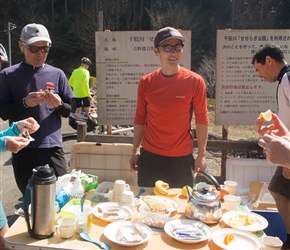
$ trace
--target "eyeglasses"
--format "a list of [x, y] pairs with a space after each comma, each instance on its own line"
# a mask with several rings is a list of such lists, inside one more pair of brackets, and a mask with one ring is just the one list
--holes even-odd
[[169, 45], [165, 45], [165, 46], [158, 45], [158, 47], [163, 48], [165, 52], [171, 52], [173, 49], [177, 52], [179, 52], [183, 49], [184, 45], [185, 44], [177, 44], [173, 46]]
[[40, 51], [38, 50], [40, 50], [45, 53], [48, 53], [50, 49], [51, 46], [44, 46], [40, 47], [36, 46], [30, 46], [25, 43], [22, 41], [23, 44], [27, 47], [28, 47], [31, 53], [36, 53]]

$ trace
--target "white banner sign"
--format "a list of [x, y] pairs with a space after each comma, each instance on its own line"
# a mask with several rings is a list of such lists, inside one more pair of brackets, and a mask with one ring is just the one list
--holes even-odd
[[[157, 31], [119, 31], [117, 32], [96, 32], [95, 38], [96, 40], [96, 61], [97, 83], [97, 98], [98, 120], [99, 124], [106, 125], [132, 125], [135, 116], [137, 95], [137, 86], [141, 77], [150, 72], [155, 70], [160, 67], [159, 57], [155, 56], [153, 50], [153, 41]], [[191, 63], [191, 31], [180, 31], [186, 39], [181, 65], [186, 68], [190, 69]]]
[[277, 112], [276, 93], [277, 83], [269, 83], [263, 79], [260, 79], [251, 62], [254, 54], [260, 47], [268, 43], [275, 43], [282, 47], [286, 60], [289, 64], [290, 54], [290, 30], [219, 30], [217, 33], [217, 42], [216, 93], [216, 125], [252, 125], [261, 112], [271, 109], [273, 112]]

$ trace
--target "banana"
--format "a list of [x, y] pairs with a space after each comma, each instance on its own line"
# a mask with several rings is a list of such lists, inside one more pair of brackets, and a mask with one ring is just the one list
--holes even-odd
[[154, 194], [159, 196], [163, 196], [163, 194], [161, 194], [158, 190], [156, 186], [155, 186], [153, 190], [153, 192]]
[[178, 193], [171, 192], [167, 192], [167, 195], [165, 195], [171, 198], [175, 197], [177, 194]]
[[168, 192], [167, 189], [169, 188], [169, 184], [165, 182], [161, 181], [163, 180], [159, 180], [155, 182], [155, 186], [153, 190], [154, 194], [156, 195], [160, 195], [167, 196], [172, 198], [176, 196], [177, 194], [173, 192]]
[[159, 192], [160, 194], [161, 192], [161, 194], [166, 196], [167, 194], [167, 190], [165, 189], [169, 188], [169, 184], [162, 181], [163, 180], [159, 180], [155, 182], [155, 186]]

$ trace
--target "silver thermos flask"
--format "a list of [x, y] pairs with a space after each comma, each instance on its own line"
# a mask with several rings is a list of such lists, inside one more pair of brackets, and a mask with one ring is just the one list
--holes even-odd
[[56, 177], [53, 169], [46, 165], [44, 166], [39, 166], [33, 169], [33, 173], [31, 177], [28, 182], [25, 193], [24, 202], [24, 214], [29, 234], [33, 237], [38, 239], [42, 239], [52, 237], [55, 231], [55, 203], [56, 181]]

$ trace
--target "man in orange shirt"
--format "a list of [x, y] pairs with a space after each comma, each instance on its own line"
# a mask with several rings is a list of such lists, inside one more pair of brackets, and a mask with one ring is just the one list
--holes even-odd
[[[191, 71], [180, 66], [180, 62], [182, 58], [185, 39], [179, 31], [171, 27], [165, 27], [157, 32], [154, 41], [154, 54], [160, 58], [161, 68], [158, 69], [142, 77], [139, 83], [138, 88], [137, 108], [134, 123], [134, 139], [133, 152], [130, 161], [130, 165], [132, 169], [138, 171], [138, 185], [153, 187], [158, 179], [169, 183], [170, 187], [175, 187], [179, 188], [188, 185], [192, 186], [193, 182], [193, 171], [202, 170], [206, 169], [205, 160], [206, 148], [208, 132], [208, 117], [206, 97], [206, 84], [201, 76]], [[196, 159], [193, 158], [193, 136], [191, 130], [191, 124], [193, 112], [195, 116], [196, 130], [198, 142], [198, 153]]]

